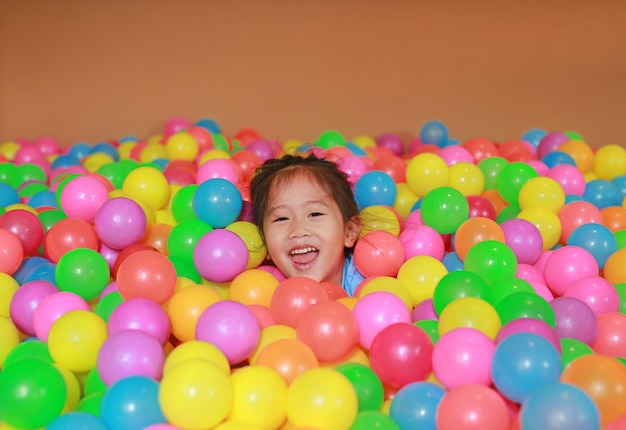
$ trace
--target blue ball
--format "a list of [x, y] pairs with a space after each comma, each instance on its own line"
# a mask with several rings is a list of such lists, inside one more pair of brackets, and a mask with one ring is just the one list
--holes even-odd
[[71, 154], [63, 154], [54, 159], [50, 166], [52, 170], [59, 168], [65, 168], [73, 166], [78, 166], [81, 164], [79, 159], [75, 156]]
[[442, 147], [445, 145], [448, 140], [448, 132], [446, 127], [443, 123], [439, 121], [434, 120], [426, 123], [422, 127], [420, 133], [420, 138], [423, 143], [428, 144], [433, 144]]
[[213, 120], [211, 119], [205, 118], [198, 120], [194, 125], [199, 126], [204, 128], [210, 132], [212, 133], [219, 134], [220, 132], [220, 128], [218, 124]]
[[617, 249], [617, 242], [613, 233], [609, 228], [601, 224], [590, 223], [578, 226], [571, 233], [567, 240], [567, 245], [574, 245], [585, 249], [590, 252], [598, 264], [599, 268], [603, 268], [607, 260]]
[[49, 263], [49, 260], [43, 257], [37, 256], [33, 256], [24, 259], [21, 264], [17, 271], [13, 273], [13, 277], [21, 286], [25, 281], [26, 279], [35, 268], [45, 263]]
[[158, 398], [159, 386], [158, 382], [150, 378], [136, 375], [124, 378], [117, 381], [107, 390], [102, 399], [100, 410], [102, 419], [109, 429], [124, 430], [141, 430], [152, 425], [168, 422], [161, 411]]
[[536, 129], [531, 129], [527, 131], [523, 134], [522, 139], [530, 143], [536, 148], [537, 148], [541, 139], [547, 135], [547, 131], [540, 129], [534, 128]]
[[73, 411], [73, 412], [66, 413], [59, 416], [46, 426], [46, 430], [109, 430], [101, 419], [89, 413]]
[[566, 204], [577, 201], [582, 201], [589, 202], [588, 199], [587, 199], [583, 196], [572, 194], [567, 194], [565, 197], [565, 204]]
[[535, 391], [549, 383], [557, 382], [561, 374], [562, 366], [560, 355], [556, 348], [545, 338], [535, 333], [522, 333], [513, 334], [505, 338], [497, 345], [492, 358], [491, 369], [492, 380], [495, 386], [502, 395], [515, 402], [520, 403]]
[[558, 382], [553, 382], [534, 391], [525, 401], [522, 405], [520, 412], [521, 427], [525, 429], [579, 430], [596, 430], [601, 428], [600, 414], [596, 405], [586, 392], [574, 385]]
[[20, 203], [19, 195], [15, 189], [11, 186], [5, 183], [0, 183], [0, 206], [5, 208], [8, 206], [15, 204]]
[[464, 266], [463, 261], [459, 257], [455, 251], [447, 253], [443, 258], [442, 261], [448, 272], [463, 270]]
[[38, 280], [46, 281], [56, 285], [56, 280], [55, 276], [56, 268], [56, 264], [49, 261], [42, 263], [33, 268], [24, 279], [24, 283], [33, 281]]
[[240, 214], [243, 206], [242, 196], [236, 186], [229, 181], [221, 178], [213, 178], [203, 182], [197, 187], [192, 199], [192, 208], [198, 218], [208, 224], [213, 228], [223, 228], [236, 221]]
[[411, 383], [406, 385], [399, 390], [394, 397], [390, 406], [389, 415], [398, 425], [402, 429], [437, 430], [436, 419], [436, 415], [437, 409], [445, 393], [443, 388], [433, 383], [420, 381]]
[[79, 160], [90, 154], [92, 148], [91, 144], [80, 142], [72, 145], [67, 153], [69, 155], [74, 157]]
[[393, 207], [397, 194], [397, 185], [391, 176], [381, 171], [373, 170], [365, 173], [358, 178], [354, 187], [354, 196], [360, 210], [370, 206], [380, 205]]
[[617, 187], [618, 191], [619, 194], [622, 200], [626, 197], [626, 175], [621, 175], [623, 176], [618, 176], [612, 179], [611, 182]]
[[623, 200], [620, 196], [620, 193], [616, 185], [610, 181], [598, 179], [587, 182], [583, 195], [589, 202], [593, 204], [599, 209], [603, 209], [610, 206], [620, 206]]
[[367, 156], [367, 152], [362, 148], [352, 142], [347, 142], [346, 145], [347, 149], [349, 149], [352, 154], [358, 156]]
[[575, 160], [568, 154], [564, 152], [558, 151], [552, 151], [545, 155], [541, 160], [548, 168], [552, 168], [558, 165], [564, 165], [562, 164], [570, 165], [576, 167]]
[[30, 198], [28, 202], [29, 206], [35, 208], [46, 207], [50, 207], [58, 209], [58, 205], [56, 195], [56, 193], [48, 190], [44, 190], [35, 194]]
[[119, 153], [117, 147], [112, 144], [108, 142], [100, 142], [93, 146], [89, 154], [102, 153], [109, 155], [114, 161], [119, 161]]

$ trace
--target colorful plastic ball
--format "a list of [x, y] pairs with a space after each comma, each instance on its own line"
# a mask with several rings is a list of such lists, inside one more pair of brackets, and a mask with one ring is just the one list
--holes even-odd
[[99, 239], [93, 226], [85, 220], [74, 218], [65, 218], [54, 224], [46, 234], [44, 241], [44, 248], [46, 256], [54, 263], [58, 262], [61, 256], [70, 250], [78, 248], [89, 248], [95, 250], [99, 249]]
[[517, 204], [520, 192], [524, 184], [533, 178], [537, 178], [538, 174], [532, 167], [525, 163], [521, 162], [512, 162], [502, 167], [497, 176], [496, 181], [496, 190], [503, 200], [510, 204]]
[[581, 196], [584, 194], [585, 184], [584, 176], [576, 167], [568, 165], [559, 165], [550, 169], [547, 176], [557, 182], [562, 188], [566, 195], [574, 195]]
[[163, 368], [164, 375], [177, 365], [188, 360], [202, 359], [213, 363], [227, 375], [231, 374], [231, 369], [228, 360], [222, 351], [216, 346], [210, 343], [198, 340], [190, 340], [181, 343], [172, 350], [166, 358]]
[[566, 204], [559, 212], [558, 215], [562, 228], [560, 238], [561, 242], [566, 243], [570, 235], [577, 227], [588, 224], [604, 224], [602, 212], [595, 206], [592, 203], [584, 201], [577, 201]]
[[354, 308], [353, 313], [359, 325], [359, 342], [362, 347], [369, 349], [375, 337], [382, 329], [395, 323], [403, 322], [407, 323], [411, 323], [411, 314], [406, 304], [397, 296], [389, 292], [380, 291], [370, 293], [359, 299]]
[[349, 380], [353, 387], [357, 395], [359, 411], [378, 411], [382, 406], [384, 398], [384, 392], [383, 385], [376, 373], [369, 367], [363, 364], [350, 362], [337, 365], [335, 369]]
[[405, 255], [403, 246], [399, 238], [385, 231], [372, 231], [363, 236], [356, 244], [354, 251], [354, 262], [359, 272], [365, 276], [395, 276], [405, 260]]
[[4, 228], [0, 228], [0, 273], [11, 275], [16, 272], [22, 263], [24, 256], [24, 249], [21, 240], [12, 232]]
[[564, 369], [568, 367], [572, 362], [582, 356], [587, 355], [593, 354], [595, 353], [591, 347], [585, 343], [573, 338], [560, 338], [561, 350], [561, 354], [562, 368]]
[[440, 315], [447, 305], [457, 299], [467, 297], [474, 297], [482, 299], [488, 302], [492, 301], [490, 287], [482, 277], [476, 273], [463, 270], [446, 273], [440, 280], [435, 287], [432, 298], [433, 308], [437, 315]]
[[187, 220], [181, 221], [174, 225], [168, 236], [167, 243], [167, 248], [170, 255], [177, 255], [189, 259], [193, 259], [193, 253], [196, 245], [202, 236], [213, 230], [211, 226], [205, 222], [198, 219], [189, 219]]
[[492, 284], [500, 279], [513, 277], [517, 272], [518, 264], [517, 259], [512, 249], [503, 242], [497, 240], [487, 239], [473, 245], [467, 252], [464, 261], [464, 266], [465, 270], [476, 273], [482, 277], [488, 284]]
[[22, 244], [24, 256], [32, 256], [37, 255], [43, 240], [44, 235], [43, 226], [37, 215], [26, 210], [20, 209], [7, 211], [0, 216], [0, 228], [5, 229], [9, 231], [19, 238]]
[[235, 277], [230, 284], [228, 291], [228, 299], [247, 305], [261, 305], [266, 307], [270, 307], [273, 294], [279, 284], [278, 279], [272, 274], [266, 271], [259, 269], [251, 269], [243, 272]]
[[260, 328], [254, 315], [244, 304], [229, 300], [223, 300], [213, 304], [203, 311], [197, 322], [196, 329], [196, 339], [212, 343], [222, 350], [231, 364], [237, 364], [242, 362], [250, 356], [258, 344], [260, 336]]
[[541, 387], [531, 394], [522, 405], [520, 412], [520, 419], [522, 428], [534, 429], [547, 428], [558, 430], [591, 430], [600, 428], [600, 418], [598, 410], [592, 399], [581, 389], [570, 384], [558, 382], [554, 382]]
[[598, 324], [595, 313], [584, 301], [574, 297], [559, 297], [550, 302], [550, 304], [554, 311], [556, 323], [556, 332], [560, 338], [567, 338], [576, 339], [588, 345], [592, 345], [597, 338], [598, 328]]
[[484, 176], [479, 167], [470, 162], [458, 162], [450, 167], [450, 176], [448, 186], [457, 190], [465, 196], [476, 195], [480, 195], [484, 190]]
[[129, 198], [123, 197], [118, 197], [105, 202], [97, 212], [94, 219], [94, 226], [100, 240], [105, 244], [114, 249], [121, 249], [138, 242], [143, 236], [145, 232], [147, 221], [145, 213], [139, 204]]
[[547, 300], [534, 292], [519, 291], [508, 295], [500, 300], [495, 307], [503, 324], [505, 324], [518, 318], [535, 318], [545, 322], [555, 328], [555, 317], [554, 312]]
[[448, 138], [448, 133], [447, 128], [444, 123], [436, 120], [431, 120], [422, 125], [420, 132], [420, 137], [421, 141], [427, 144], [433, 144], [442, 147]]
[[195, 191], [192, 201], [192, 207], [198, 219], [202, 220], [210, 225], [214, 228], [222, 228], [227, 226], [236, 220], [239, 216], [243, 206], [241, 194], [235, 185], [227, 180], [219, 178], [214, 178], [205, 181], [199, 185]]
[[569, 297], [573, 297], [583, 301], [590, 307], [596, 316], [602, 315], [608, 312], [618, 312], [620, 308], [620, 300], [619, 295], [612, 283], [598, 275], [591, 275], [573, 281], [566, 289], [562, 296]]
[[195, 339], [195, 333], [197, 321], [203, 311], [211, 305], [223, 299], [215, 289], [208, 286], [200, 285], [190, 285], [175, 292], [167, 303], [166, 309], [171, 321], [171, 325], [172, 335], [184, 342]]
[[224, 420], [228, 415], [233, 403], [233, 388], [229, 375], [225, 373], [218, 367], [209, 361], [201, 359], [193, 359], [178, 364], [168, 371], [162, 378], [159, 389], [159, 404], [168, 423], [177, 427], [191, 429], [197, 429], [212, 428]]
[[5, 207], [15, 204], [20, 203], [20, 199], [18, 194], [15, 188], [8, 184], [4, 183], [0, 183], [0, 206]]
[[604, 267], [603, 274], [604, 278], [615, 285], [626, 282], [626, 272], [623, 270], [626, 265], [626, 249], [620, 249], [612, 254], [607, 260]]
[[110, 270], [108, 264], [102, 255], [93, 249], [85, 248], [77, 248], [69, 251], [61, 256], [56, 266], [55, 275], [56, 284], [61, 291], [66, 291], [74, 293], [82, 297], [86, 300], [90, 300], [99, 296], [103, 289], [108, 285], [109, 281]]
[[456, 189], [445, 186], [431, 190], [422, 198], [420, 209], [422, 219], [425, 225], [432, 227], [441, 234], [449, 234], [455, 232], [463, 222], [469, 218], [469, 205], [464, 195]]
[[100, 418], [89, 413], [81, 411], [71, 411], [73, 412], [66, 413], [59, 416], [46, 426], [46, 429], [51, 430], [64, 430], [71, 429], [84, 430], [88, 429], [95, 430], [107, 430], [108, 427], [105, 424]]
[[543, 249], [546, 250], [551, 249], [558, 244], [562, 231], [561, 223], [558, 215], [548, 209], [540, 208], [531, 208], [520, 211], [516, 216], [518, 218], [527, 220], [536, 226], [541, 235], [543, 243]]
[[542, 208], [550, 210], [556, 213], [565, 205], [565, 192], [559, 183], [548, 177], [534, 177], [525, 182], [519, 190], [518, 201], [519, 206], [522, 210], [530, 208]]
[[503, 396], [515, 402], [521, 403], [527, 399], [529, 395], [547, 384], [557, 382], [561, 374], [562, 367], [559, 353], [552, 343], [540, 335], [533, 333], [520, 332], [511, 335], [503, 339], [496, 347], [492, 360], [491, 369], [493, 384]]
[[362, 209], [374, 205], [393, 206], [397, 195], [397, 187], [392, 177], [381, 171], [372, 170], [364, 173], [357, 180], [354, 186], [354, 196], [359, 208]]
[[258, 227], [253, 223], [249, 221], [236, 221], [224, 228], [235, 233], [244, 241], [248, 250], [248, 263], [245, 269], [251, 269], [256, 268], [262, 264], [265, 260], [267, 255], [267, 249]]
[[434, 289], [442, 277], [446, 275], [448, 271], [442, 262], [430, 256], [416, 256], [407, 259], [403, 264], [398, 272], [397, 279], [405, 285], [412, 296], [414, 305], [419, 303], [428, 298], [432, 298]]
[[296, 328], [299, 319], [305, 310], [316, 303], [329, 300], [326, 290], [315, 280], [305, 277], [292, 277], [283, 281], [277, 286], [271, 299], [270, 309], [276, 322], [294, 328]]
[[478, 384], [489, 386], [491, 382], [491, 376], [490, 369], [492, 356], [495, 349], [494, 341], [483, 333], [472, 328], [459, 328], [450, 331], [441, 336], [435, 345], [432, 354], [432, 366], [434, 374], [444, 387], [450, 389], [467, 384]]
[[584, 277], [595, 275], [599, 275], [599, 268], [595, 259], [591, 253], [585, 249], [577, 246], [563, 246], [552, 253], [545, 262], [544, 277], [547, 285], [554, 294], [559, 296], [563, 294], [569, 285], [575, 281]]
[[475, 297], [463, 297], [453, 301], [445, 307], [439, 316], [438, 325], [438, 334], [441, 336], [450, 331], [457, 328], [467, 327], [476, 329], [486, 334], [490, 338], [494, 340], [502, 325], [499, 315], [495, 308], [486, 301]]
[[564, 369], [560, 379], [562, 383], [573, 385], [583, 390], [594, 402], [599, 412], [602, 425], [606, 425], [626, 413], [626, 368], [620, 361], [615, 358], [599, 354], [592, 354], [582, 356], [571, 362], [569, 366]]
[[446, 392], [441, 399], [437, 408], [436, 417], [437, 430], [456, 430], [460, 429], [493, 430], [508, 429], [510, 422], [509, 410], [505, 401], [498, 392], [491, 388], [477, 384], [465, 384], [452, 389]]
[[378, 205], [374, 205], [363, 209], [360, 211], [359, 216], [361, 220], [362, 227], [359, 234], [359, 238], [370, 232], [382, 230], [390, 233], [397, 237], [400, 233], [400, 223], [397, 214], [389, 207]]
[[327, 130], [320, 134], [318, 138], [315, 143], [318, 146], [324, 149], [329, 149], [335, 146], [345, 146], [346, 140], [344, 136], [340, 132], [333, 130]]
[[178, 159], [193, 161], [197, 158], [199, 151], [199, 146], [194, 137], [185, 131], [180, 131], [170, 135], [166, 138], [165, 147], [168, 159], [173, 160], [180, 160]]
[[56, 418], [62, 411], [67, 395], [66, 383], [61, 373], [52, 363], [37, 358], [25, 358], [14, 363], [10, 366], [5, 367], [0, 374], [0, 420], [10, 426], [16, 428], [33, 429], [46, 426]]
[[443, 238], [434, 228], [424, 225], [417, 225], [403, 230], [400, 234], [399, 239], [404, 251], [404, 255], [405, 261], [413, 257], [423, 255], [430, 256], [439, 260], [443, 258], [445, 251], [445, 246]]
[[142, 298], [135, 298], [122, 301], [111, 313], [107, 322], [107, 332], [109, 336], [123, 330], [141, 330], [153, 336], [164, 346], [169, 339], [170, 333], [170, 322], [166, 311], [156, 303], [150, 300]]
[[167, 422], [158, 404], [159, 383], [153, 379], [143, 376], [130, 376], [119, 380], [110, 386], [102, 398], [100, 410], [100, 416], [108, 428], [114, 428], [122, 430], [135, 430], [144, 429], [151, 425]]
[[399, 425], [401, 429], [416, 428], [427, 430], [437, 430], [436, 419], [436, 412], [440, 402], [446, 391], [440, 386], [430, 382], [419, 381], [412, 383], [406, 385], [397, 391], [390, 404], [389, 416]]
[[236, 185], [240, 179], [240, 174], [235, 165], [230, 159], [222, 159], [216, 158], [208, 160], [199, 166], [197, 170], [195, 183], [200, 184], [208, 180], [218, 178], [226, 180]]
[[48, 334], [53, 323], [61, 316], [69, 311], [78, 310], [89, 310], [90, 308], [86, 300], [82, 297], [74, 293], [55, 290], [55, 291], [48, 293], [41, 297], [32, 312], [32, 325], [34, 332], [39, 339], [46, 341], [48, 340]]
[[138, 200], [144, 202], [150, 209], [155, 210], [163, 208], [168, 201], [170, 192], [167, 180], [162, 172], [156, 168], [148, 165], [144, 165], [136, 168], [129, 172], [124, 181], [122, 187], [124, 195], [134, 200]]
[[410, 189], [418, 196], [423, 197], [435, 188], [447, 186], [449, 182], [450, 175], [450, 171], [449, 167], [446, 163], [439, 155], [430, 153], [424, 153], [414, 156], [408, 163], [406, 173], [406, 181]]
[[477, 243], [487, 240], [494, 240], [504, 242], [505, 238], [502, 228], [492, 219], [481, 217], [473, 217], [463, 222], [456, 231], [454, 235], [454, 248], [460, 259], [464, 260], [468, 251]]
[[193, 259], [195, 267], [202, 276], [209, 281], [220, 283], [232, 281], [235, 277], [246, 269], [248, 261], [248, 250], [246, 245], [242, 239], [235, 233], [224, 229], [216, 229], [207, 233], [199, 239], [194, 250]]
[[509, 164], [507, 160], [499, 156], [489, 156], [479, 161], [477, 165], [483, 173], [484, 181], [485, 181], [484, 188], [486, 190], [497, 190], [497, 181], [500, 174], [503, 168]]
[[292, 337], [283, 334], [284, 337], [277, 338], [273, 340], [268, 340], [266, 344], [262, 348], [255, 351], [256, 357], [251, 357], [251, 361], [256, 365], [261, 365], [271, 368], [277, 372], [285, 381], [289, 385], [300, 375], [305, 372], [319, 367], [319, 362], [315, 354], [311, 348], [303, 342], [295, 338], [295, 332]]
[[159, 304], [163, 304], [171, 297], [175, 290], [177, 277], [174, 267], [166, 257], [158, 252], [151, 250], [139, 250], [126, 257], [119, 267], [116, 278], [119, 292], [125, 299], [138, 298], [145, 298], [153, 301]]
[[608, 312], [597, 317], [597, 336], [594, 342], [590, 344], [596, 353], [613, 357], [626, 357], [626, 315], [620, 312]]
[[602, 209], [613, 206], [620, 206], [622, 202], [622, 198], [616, 185], [612, 181], [601, 179], [595, 179], [587, 182], [583, 197], [598, 208]]
[[578, 246], [585, 249], [591, 253], [596, 260], [600, 269], [603, 268], [607, 260], [617, 249], [617, 243], [614, 235], [610, 229], [601, 224], [594, 224], [590, 223], [579, 226], [572, 231], [567, 240], [567, 245]]
[[60, 203], [59, 207], [66, 213], [68, 217], [77, 218], [92, 222], [96, 214], [100, 208], [109, 198], [109, 191], [103, 183], [92, 176], [82, 175], [84, 176], [78, 176], [70, 180], [62, 189], [59, 198]]
[[233, 403], [228, 416], [228, 420], [254, 425], [254, 428], [278, 428], [285, 421], [286, 415], [287, 384], [277, 372], [270, 368], [263, 366], [247, 366], [235, 372], [231, 378], [233, 393]]
[[153, 336], [143, 331], [128, 329], [111, 334], [104, 342], [100, 348], [97, 358], [97, 368], [103, 382], [109, 387], [117, 381], [130, 376], [144, 376], [157, 380], [161, 378], [165, 358], [163, 348], [158, 340]]
[[340, 430], [348, 428], [353, 422], [357, 415], [358, 409], [358, 400], [354, 389], [346, 377], [335, 370], [327, 368], [317, 368], [303, 373], [292, 382], [287, 391], [287, 420], [296, 427], [313, 427], [331, 430]]
[[535, 225], [524, 219], [511, 219], [504, 222], [500, 225], [504, 234], [504, 242], [509, 246], [516, 256], [518, 263], [523, 264], [533, 264], [538, 260], [542, 253], [543, 249], [543, 240], [539, 231]]
[[343, 305], [334, 301], [323, 301], [312, 305], [305, 310], [300, 317], [296, 326], [297, 338], [309, 346], [314, 352], [319, 361], [330, 362], [339, 360], [347, 356], [357, 345], [359, 337], [359, 328], [356, 319], [351, 311]]
[[467, 199], [470, 211], [469, 214], [469, 218], [480, 217], [489, 218], [487, 219], [495, 220], [497, 214], [494, 205], [486, 198], [481, 195], [468, 195]]
[[618, 176], [626, 174], [626, 150], [618, 144], [609, 144], [599, 147], [595, 152], [594, 162], [593, 165], [593, 171], [598, 178], [604, 180], [610, 180]]

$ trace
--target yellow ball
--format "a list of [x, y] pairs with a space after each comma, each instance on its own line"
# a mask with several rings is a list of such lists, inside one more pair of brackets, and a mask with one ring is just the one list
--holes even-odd
[[85, 157], [81, 161], [82, 165], [88, 172], [93, 173], [98, 171], [103, 165], [111, 163], [115, 161], [110, 155], [100, 152], [90, 154]]
[[253, 223], [246, 221], [236, 221], [224, 228], [236, 234], [245, 242], [248, 252], [248, 260], [247, 269], [254, 269], [261, 265], [264, 261], [267, 255], [267, 249], [258, 227]]
[[219, 149], [212, 149], [202, 153], [199, 158], [198, 165], [199, 166], [203, 165], [206, 162], [212, 159], [231, 159], [230, 154], [226, 151]]
[[552, 178], [540, 176], [530, 179], [525, 183], [521, 187], [518, 198], [518, 203], [521, 210], [533, 208], [541, 208], [549, 210], [556, 213], [565, 205], [565, 193], [561, 185]]
[[17, 151], [21, 148], [20, 144], [14, 141], [8, 141], [0, 144], [0, 155], [4, 156], [7, 160], [13, 160]]
[[167, 179], [163, 173], [156, 168], [149, 166], [143, 166], [133, 169], [126, 177], [122, 185], [122, 190], [127, 197], [145, 202], [152, 211], [163, 208], [168, 201], [169, 197], [169, 187]]
[[192, 430], [198, 430], [211, 428], [222, 422], [227, 416], [232, 406], [233, 398], [233, 390], [229, 375], [212, 362], [201, 359], [191, 359], [178, 364], [164, 374], [159, 386], [159, 404], [168, 423], [181, 428]]
[[248, 305], [261, 305], [269, 308], [271, 304], [271, 300], [274, 292], [279, 284], [278, 279], [273, 275], [265, 270], [257, 269], [251, 269], [243, 272], [235, 277], [231, 283], [228, 292], [228, 299]]
[[284, 422], [286, 415], [287, 382], [271, 367], [250, 365], [239, 369], [232, 374], [231, 379], [233, 390], [233, 403], [228, 418], [230, 420], [253, 424], [263, 429], [276, 429]]
[[62, 366], [57, 364], [53, 364], [57, 369], [65, 381], [67, 394], [66, 401], [61, 413], [65, 413], [69, 412], [74, 411], [79, 402], [81, 394], [81, 387], [78, 380], [76, 375], [72, 372]]
[[296, 150], [303, 145], [303, 141], [296, 139], [289, 139], [282, 143], [282, 149], [283, 153], [288, 154], [295, 154]]
[[142, 163], [148, 163], [158, 159], [167, 159], [168, 153], [166, 147], [160, 143], [150, 143], [142, 149], [138, 160]]
[[355, 137], [351, 140], [351, 141], [359, 147], [364, 149], [367, 148], [372, 148], [377, 146], [376, 142], [372, 137], [365, 135], [360, 135]]
[[551, 249], [559, 242], [561, 234], [562, 228], [560, 220], [557, 214], [548, 209], [542, 208], [530, 208], [522, 210], [518, 213], [517, 218], [524, 219], [535, 225], [539, 231], [543, 241], [543, 250], [547, 250]]
[[287, 417], [290, 423], [297, 427], [310, 427], [328, 430], [344, 430], [350, 428], [358, 412], [358, 402], [356, 393], [350, 381], [336, 370], [329, 368], [315, 368], [300, 374], [290, 385], [287, 392]]
[[610, 144], [598, 148], [595, 154], [593, 171], [599, 179], [610, 180], [618, 176], [625, 175], [626, 173], [626, 149], [619, 145], [615, 144]]
[[495, 338], [502, 325], [499, 315], [493, 306], [487, 302], [481, 299], [473, 297], [464, 297], [452, 301], [443, 309], [439, 317], [438, 330], [439, 336], [443, 336], [446, 333], [457, 328], [473, 328], [485, 334], [491, 339]]
[[9, 317], [0, 316], [0, 370], [2, 369], [5, 360], [7, 356], [20, 342], [20, 338], [18, 330]]
[[297, 337], [295, 328], [280, 324], [276, 324], [265, 327], [261, 331], [260, 338], [257, 346], [249, 358], [249, 363], [253, 365], [256, 364], [256, 360], [263, 349], [272, 342], [283, 339], [296, 339]]
[[165, 144], [166, 152], [168, 159], [173, 160], [177, 159], [195, 162], [199, 152], [199, 145], [192, 135], [184, 131], [170, 135]]
[[449, 272], [443, 263], [437, 259], [431, 256], [424, 255], [411, 257], [402, 264], [397, 275], [397, 279], [407, 288], [413, 300], [413, 307], [425, 300], [433, 297], [434, 290], [440, 280]]
[[471, 163], [465, 162], [459, 162], [449, 167], [450, 178], [449, 176], [449, 186], [461, 192], [464, 196], [477, 195], [481, 195], [484, 190], [485, 183], [483, 171], [477, 166]]
[[359, 298], [362, 298], [369, 294], [382, 291], [391, 293], [397, 296], [406, 304], [407, 308], [412, 309], [413, 307], [413, 298], [407, 287], [400, 281], [396, 278], [385, 276], [379, 276], [365, 282], [358, 295]]
[[397, 216], [390, 208], [380, 205], [372, 205], [361, 210], [359, 215], [361, 222], [361, 229], [359, 234], [359, 238], [372, 231], [385, 231], [390, 233], [397, 237], [400, 232], [400, 224]]
[[10, 317], [10, 306], [13, 296], [19, 287], [18, 282], [11, 276], [5, 273], [0, 273], [0, 317]]
[[407, 218], [416, 202], [419, 200], [419, 196], [414, 193], [406, 183], [396, 183], [397, 191], [397, 195], [393, 207], [403, 219]]
[[56, 363], [73, 372], [84, 372], [96, 367], [98, 352], [107, 337], [106, 322], [99, 316], [91, 311], [81, 310], [74, 310], [64, 314], [53, 323], [48, 334], [48, 346], [50, 354]]
[[412, 158], [408, 163], [406, 173], [406, 182], [411, 190], [417, 195], [421, 197], [425, 196], [430, 191], [439, 187], [448, 186], [450, 175], [450, 169], [444, 160], [436, 154], [428, 153], [421, 153]]
[[133, 149], [137, 144], [137, 142], [133, 141], [126, 141], [128, 142], [121, 143], [118, 148], [117, 148], [120, 160], [126, 160], [130, 159], [130, 155]]
[[5, 207], [5, 211], [8, 212], [15, 210], [25, 210], [35, 215], [39, 215], [36, 209], [26, 204], [20, 203], [14, 203], [16, 204], [12, 204]]
[[231, 369], [228, 359], [220, 349], [214, 345], [208, 342], [197, 340], [191, 340], [182, 343], [175, 347], [166, 358], [163, 369], [163, 374], [167, 373], [173, 368], [179, 364], [189, 360], [204, 359], [214, 364], [226, 374], [230, 374]]

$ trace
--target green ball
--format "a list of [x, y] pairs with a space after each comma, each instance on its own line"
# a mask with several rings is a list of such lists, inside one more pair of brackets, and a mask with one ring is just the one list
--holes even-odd
[[102, 380], [96, 367], [95, 367], [89, 371], [86, 377], [84, 385], [84, 395], [86, 396], [97, 393], [101, 393], [104, 394], [108, 388]]
[[19, 181], [17, 170], [17, 166], [12, 163], [5, 162], [0, 164], [0, 183], [4, 183], [16, 189], [22, 184]]
[[0, 421], [16, 428], [23, 429], [35, 429], [44, 427], [57, 417], [61, 412], [66, 401], [67, 391], [65, 380], [57, 368], [51, 363], [41, 359], [33, 358], [27, 358], [14, 363], [0, 372]]
[[29, 339], [21, 342], [10, 351], [6, 357], [3, 366], [4, 370], [14, 363], [15, 363], [24, 359], [40, 359], [53, 364], [53, 360], [49, 352], [47, 343], [37, 339]]
[[186, 278], [198, 284], [202, 283], [202, 278], [195, 266], [193, 260], [176, 254], [169, 254], [168, 258], [174, 267], [176, 271], [177, 276]]
[[103, 398], [105, 394], [104, 392], [99, 392], [84, 396], [79, 402], [75, 410], [78, 411], [88, 413], [96, 417], [100, 417], [100, 409]]
[[63, 254], [57, 263], [55, 270], [55, 280], [59, 290], [74, 293], [88, 301], [99, 296], [105, 287], [108, 285], [110, 276], [110, 269], [106, 260], [102, 255], [95, 250], [88, 248], [75, 248]]
[[484, 190], [496, 190], [496, 181], [498, 176], [500, 172], [505, 166], [509, 164], [507, 160], [501, 157], [489, 157], [480, 161], [477, 166], [482, 171], [485, 181]]
[[44, 229], [44, 233], [47, 233], [50, 229], [53, 226], [59, 221], [68, 217], [66, 215], [63, 211], [56, 209], [50, 209], [52, 210], [47, 210], [40, 213], [38, 217], [41, 222]]
[[459, 270], [450, 272], [443, 276], [437, 284], [433, 293], [433, 305], [436, 313], [440, 315], [444, 308], [451, 302], [459, 298], [470, 297], [480, 298], [491, 303], [491, 291], [489, 286], [481, 276], [475, 273], [463, 270]]
[[194, 195], [199, 184], [191, 184], [182, 187], [174, 196], [172, 199], [171, 206], [172, 214], [175, 220], [180, 223], [187, 220], [198, 219], [192, 205]]
[[619, 283], [614, 285], [615, 288], [618, 294], [620, 305], [619, 312], [624, 313], [626, 313], [626, 283]]
[[459, 191], [451, 187], [438, 187], [428, 192], [421, 201], [420, 210], [421, 217], [424, 224], [431, 227], [441, 234], [450, 234], [455, 232], [461, 224], [469, 218], [469, 204], [465, 196]]
[[42, 168], [34, 164], [26, 163], [18, 166], [16, 171], [17, 175], [17, 180], [19, 181], [19, 185], [29, 182], [38, 182], [47, 183], [48, 178], [45, 172]]
[[438, 321], [432, 320], [421, 320], [413, 323], [416, 326], [423, 330], [429, 337], [434, 346], [439, 339]]
[[582, 356], [586, 355], [595, 354], [592, 348], [578, 339], [570, 338], [560, 338], [561, 352], [562, 369], [566, 369], [574, 360]]
[[502, 242], [495, 240], [486, 240], [475, 244], [467, 251], [464, 261], [464, 269], [477, 274], [483, 278], [487, 283], [491, 285], [499, 280], [516, 276], [518, 268], [518, 264], [517, 257], [509, 246]]
[[626, 248], [626, 228], [625, 230], [621, 230], [614, 232], [614, 235], [616, 242], [617, 249], [615, 250], [619, 250], [625, 248]]
[[497, 280], [491, 287], [491, 294], [492, 298], [491, 305], [496, 306], [504, 298], [511, 294], [522, 291], [530, 293], [535, 293], [535, 290], [529, 282], [517, 277], [513, 277], [509, 278], [505, 278]]
[[556, 328], [556, 320], [553, 308], [544, 298], [535, 293], [521, 291], [509, 295], [501, 300], [495, 308], [501, 319], [502, 325], [519, 318], [535, 318], [549, 324], [551, 327]]
[[135, 168], [138, 163], [133, 160], [122, 160], [115, 162], [107, 163], [101, 166], [96, 172], [101, 175], [108, 180], [113, 185], [115, 189], [121, 189], [124, 181], [129, 173]]
[[378, 411], [363, 411], [358, 414], [349, 430], [370, 430], [374, 429], [379, 430], [401, 430], [399, 425], [390, 417]]
[[520, 207], [516, 203], [510, 204], [504, 207], [497, 215], [496, 221], [499, 225], [508, 220], [516, 218], [521, 211]]
[[324, 132], [320, 135], [315, 143], [317, 147], [318, 146], [324, 149], [329, 149], [333, 147], [340, 146], [346, 146], [346, 140], [344, 136], [340, 132], [332, 130]]
[[357, 395], [359, 411], [379, 411], [384, 401], [384, 390], [382, 382], [371, 368], [359, 363], [343, 363], [335, 367], [336, 370], [348, 379], [354, 388]]
[[529, 180], [538, 176], [538, 174], [534, 168], [528, 164], [523, 162], [512, 162], [502, 168], [496, 180], [496, 189], [501, 198], [509, 204], [518, 203], [519, 192], [524, 184]]
[[189, 260], [193, 261], [194, 250], [199, 240], [206, 234], [214, 229], [207, 223], [199, 219], [194, 218], [181, 221], [172, 228], [168, 236], [167, 243], [167, 248], [170, 255], [178, 255]]
[[107, 323], [111, 314], [124, 300], [119, 291], [114, 291], [107, 294], [99, 300], [94, 309], [94, 312], [99, 316]]

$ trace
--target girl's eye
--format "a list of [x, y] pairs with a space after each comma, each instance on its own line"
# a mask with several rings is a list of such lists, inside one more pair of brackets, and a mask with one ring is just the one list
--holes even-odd
[[309, 215], [312, 217], [316, 217], [323, 216], [323, 213], [317, 212], [313, 212]]
[[274, 219], [273, 222], [278, 222], [285, 221], [289, 218], [285, 217], [278, 217]]

